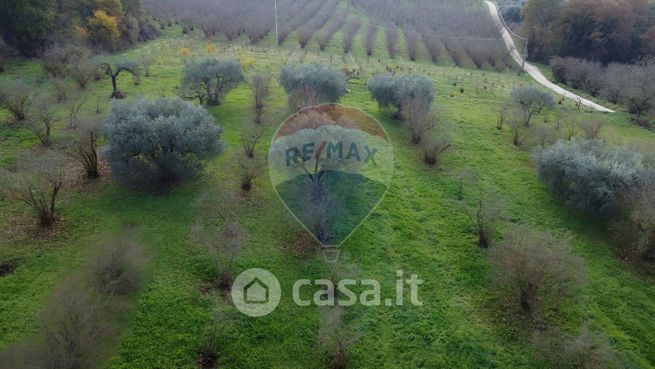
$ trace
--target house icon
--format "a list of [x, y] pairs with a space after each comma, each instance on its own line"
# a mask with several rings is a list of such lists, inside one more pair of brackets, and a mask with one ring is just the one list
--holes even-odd
[[269, 299], [269, 290], [268, 286], [256, 277], [244, 287], [244, 291], [245, 303], [250, 304], [264, 304], [268, 303]]

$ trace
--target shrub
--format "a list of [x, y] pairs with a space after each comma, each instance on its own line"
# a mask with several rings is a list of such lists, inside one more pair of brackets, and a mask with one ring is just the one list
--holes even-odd
[[585, 282], [584, 267], [581, 259], [570, 255], [568, 242], [555, 238], [550, 232], [537, 232], [523, 226], [511, 228], [504, 233], [502, 241], [490, 249], [489, 258], [494, 270], [494, 281], [500, 286], [518, 293], [521, 307], [527, 311], [533, 311], [542, 304], [547, 303], [557, 306], [562, 298], [572, 296], [577, 289]]
[[3, 191], [8, 195], [28, 205], [35, 213], [42, 227], [49, 227], [54, 223], [55, 219], [56, 202], [64, 183], [65, 175], [64, 165], [65, 161], [63, 156], [54, 151], [47, 150], [40, 153], [26, 153], [19, 159], [14, 172], [3, 172], [0, 180]]
[[203, 167], [204, 161], [221, 153], [223, 145], [220, 139], [222, 129], [214, 124], [214, 119], [205, 109], [183, 101], [177, 98], [150, 100], [143, 98], [134, 103], [114, 103], [109, 117], [104, 125], [109, 144], [107, 156], [115, 178], [124, 184], [156, 189], [163, 184], [169, 184], [186, 177], [194, 177]]
[[269, 75], [263, 74], [256, 74], [251, 77], [251, 88], [253, 100], [253, 109], [255, 113], [255, 124], [262, 124], [263, 113], [268, 101], [270, 94], [270, 85], [271, 79]]
[[301, 65], [288, 65], [283, 68], [279, 77], [280, 83], [289, 97], [289, 104], [292, 109], [295, 109], [319, 103], [334, 102], [338, 102], [342, 96], [346, 93], [347, 84], [344, 74], [328, 65], [316, 64], [311, 65], [307, 64]]
[[32, 92], [29, 86], [23, 80], [16, 80], [0, 84], [0, 104], [4, 105], [9, 112], [13, 115], [14, 119], [18, 122], [25, 120], [27, 117], [27, 113], [32, 100]]
[[211, 57], [187, 63], [183, 71], [184, 75], [181, 86], [183, 95], [188, 98], [198, 99], [201, 104], [205, 104], [209, 106], [215, 106], [219, 105], [226, 94], [244, 80], [240, 63], [236, 60], [219, 60]]
[[529, 127], [531, 118], [535, 115], [540, 113], [545, 109], [549, 109], [554, 107], [555, 103], [552, 95], [537, 88], [533, 87], [517, 87], [512, 92], [512, 99], [515, 104], [522, 109], [524, 126]]
[[560, 329], [552, 328], [544, 332], [538, 332], [534, 335], [533, 344], [537, 352], [539, 357], [549, 363], [551, 367], [563, 369], [617, 369], [623, 367], [614, 350], [605, 337], [598, 333], [591, 331], [586, 324], [581, 329], [578, 335], [574, 336], [563, 333]]
[[378, 104], [381, 108], [394, 107], [401, 115], [403, 102], [409, 99], [415, 99], [423, 105], [427, 104], [428, 106], [433, 102], [435, 94], [432, 82], [426, 77], [422, 75], [411, 75], [395, 76], [387, 74], [385, 75], [378, 75], [371, 79], [368, 84], [368, 89], [372, 97]]
[[616, 213], [622, 193], [632, 191], [640, 186], [646, 171], [641, 154], [611, 146], [601, 141], [595, 140], [578, 142], [572, 141], [559, 141], [548, 148], [538, 150], [535, 155], [539, 177], [550, 189], [557, 196], [564, 200], [568, 206], [587, 213], [593, 216], [602, 218], [610, 216]]
[[96, 291], [107, 296], [125, 296], [135, 292], [142, 286], [145, 260], [141, 246], [136, 243], [128, 237], [124, 236], [109, 238], [102, 244], [91, 258], [89, 266], [89, 274], [93, 285]]

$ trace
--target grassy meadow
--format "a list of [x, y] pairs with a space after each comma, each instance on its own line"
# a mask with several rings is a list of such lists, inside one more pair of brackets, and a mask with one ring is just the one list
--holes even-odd
[[[383, 31], [379, 31], [373, 56], [367, 57], [362, 44], [366, 26], [361, 27], [351, 55], [343, 55], [340, 30], [325, 51], [320, 51], [315, 39], [302, 51], [293, 35], [277, 48], [271, 33], [257, 46], [247, 45], [245, 40], [229, 44], [220, 39], [207, 41], [199, 32], [183, 35], [180, 26], [168, 27], [160, 38], [104, 59], [137, 58], [147, 52], [156, 59], [150, 74], [135, 85], [128, 74], [118, 80], [129, 99], [175, 95], [184, 63], [195, 57], [239, 58], [247, 73], [264, 72], [275, 77], [286, 63], [324, 63], [358, 71], [341, 103], [367, 111], [385, 127], [395, 148], [395, 174], [388, 192], [374, 212], [341, 247], [343, 254], [339, 266], [325, 263], [320, 255], [297, 255], [302, 230], [275, 195], [264, 163], [271, 139], [278, 126], [292, 113], [287, 105], [287, 96], [275, 80], [265, 118], [264, 135], [256, 153], [263, 166], [249, 194], [240, 191], [236, 157], [241, 154], [240, 133], [253, 119], [249, 85], [243, 84], [231, 92], [220, 106], [209, 110], [223, 130], [227, 150], [209, 165], [198, 182], [181, 185], [165, 196], [131, 192], [104, 177], [95, 182], [86, 182], [74, 160], [59, 209], [60, 221], [48, 234], [38, 230], [28, 207], [0, 197], [0, 255], [18, 263], [16, 271], [0, 279], [0, 348], [30, 340], [38, 330], [40, 309], [49, 302], [53, 290], [81, 268], [93, 247], [103, 235], [135, 229], [149, 256], [147, 282], [118, 326], [119, 334], [102, 352], [108, 369], [195, 368], [202, 337], [210, 326], [219, 330], [220, 368], [325, 368], [319, 343], [320, 307], [297, 307], [290, 298], [291, 285], [299, 278], [319, 279], [333, 274], [381, 280], [383, 297], [393, 295], [396, 269], [425, 280], [418, 292], [424, 306], [378, 307], [354, 306], [346, 310], [345, 328], [354, 343], [349, 349], [349, 361], [352, 368], [538, 368], [544, 365], [537, 359], [530, 343], [536, 323], [524, 315], [515, 300], [490, 288], [490, 268], [483, 250], [476, 245], [477, 237], [468, 209], [475, 203], [475, 187], [465, 184], [463, 201], [457, 201], [460, 173], [466, 169], [474, 171], [486, 186], [494, 188], [507, 203], [508, 222], [523, 223], [571, 237], [574, 253], [584, 258], [589, 282], [576, 301], [565, 301], [560, 311], [547, 313], [544, 319], [574, 333], [584, 322], [607, 336], [623, 360], [636, 368], [655, 368], [655, 288], [652, 270], [622, 259], [606, 225], [572, 212], [559, 203], [538, 180], [531, 159], [530, 139], [521, 149], [513, 146], [509, 129], [495, 129], [499, 106], [508, 100], [513, 87], [534, 83], [512, 69], [503, 73], [458, 68], [446, 60], [434, 65], [423, 48], [416, 63], [406, 60], [401, 32], [398, 57], [391, 59], [386, 50]], [[441, 118], [453, 123], [455, 146], [438, 170], [423, 164], [406, 131], [389, 111], [379, 109], [365, 88], [369, 78], [388, 69], [403, 73], [423, 73], [434, 81]], [[246, 247], [236, 261], [237, 271], [255, 267], [270, 270], [280, 281], [284, 295], [276, 312], [255, 320], [240, 314], [225, 296], [202, 291], [212, 272], [211, 255], [190, 236], [194, 224], [222, 225], [226, 220], [237, 221], [246, 228]], [[648, 147], [655, 137], [654, 133], [630, 124], [628, 113], [607, 115], [579, 110], [567, 99], [560, 105], [575, 119], [605, 118], [604, 139], [618, 144]], [[26, 129], [11, 123], [8, 112], [0, 110], [0, 166], [9, 167], [22, 150], [38, 149], [38, 138]], [[0, 82], [22, 77], [36, 88], [52, 88], [36, 60], [12, 60]], [[105, 78], [89, 85], [84, 110], [94, 114], [97, 106], [105, 116], [110, 108], [111, 82]], [[69, 131], [63, 117], [54, 130], [54, 146], [63, 144]]]

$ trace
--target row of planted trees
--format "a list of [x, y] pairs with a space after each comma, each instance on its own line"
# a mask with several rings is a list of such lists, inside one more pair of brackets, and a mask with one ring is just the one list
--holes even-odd
[[[378, 28], [383, 28], [385, 32], [385, 43], [389, 54], [393, 59], [398, 53], [399, 36], [404, 34], [407, 54], [411, 61], [417, 60], [421, 41], [425, 46], [433, 62], [441, 62], [446, 52], [458, 66], [472, 66], [483, 69], [505, 70], [513, 65], [495, 24], [485, 8], [476, 2], [468, 1], [464, 4], [443, 0], [437, 2], [425, 1], [402, 3], [391, 1], [354, 0], [352, 4], [365, 12], [366, 18], [354, 16], [348, 21], [348, 9], [337, 11], [338, 1], [323, 2], [315, 0], [289, 0], [278, 3], [279, 33], [278, 42], [282, 43], [295, 31], [300, 47], [305, 48], [316, 32], [322, 29], [317, 38], [319, 48], [323, 51], [335, 33], [343, 28], [342, 46], [345, 53], [351, 51], [354, 40], [363, 25], [367, 26], [362, 36], [367, 55], [372, 56]], [[173, 1], [146, 1], [146, 8], [158, 18], [174, 18], [186, 23], [198, 25], [208, 37], [221, 34], [231, 41], [245, 33], [252, 44], [258, 42], [275, 27], [270, 9], [247, 1], [224, 0], [220, 1], [194, 0], [191, 4], [179, 4]], [[204, 9], [201, 13], [192, 9]]]

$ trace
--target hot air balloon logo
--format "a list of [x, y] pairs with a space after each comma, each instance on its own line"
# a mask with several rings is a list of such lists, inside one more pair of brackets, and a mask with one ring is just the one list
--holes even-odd
[[274, 135], [268, 157], [270, 179], [277, 194], [290, 212], [323, 247], [329, 254], [331, 260], [338, 258], [338, 247], [349, 238], [381, 201], [389, 186], [393, 175], [394, 162], [392, 145], [384, 129], [374, 118], [358, 109], [337, 104], [326, 104], [303, 109], [286, 120]]

